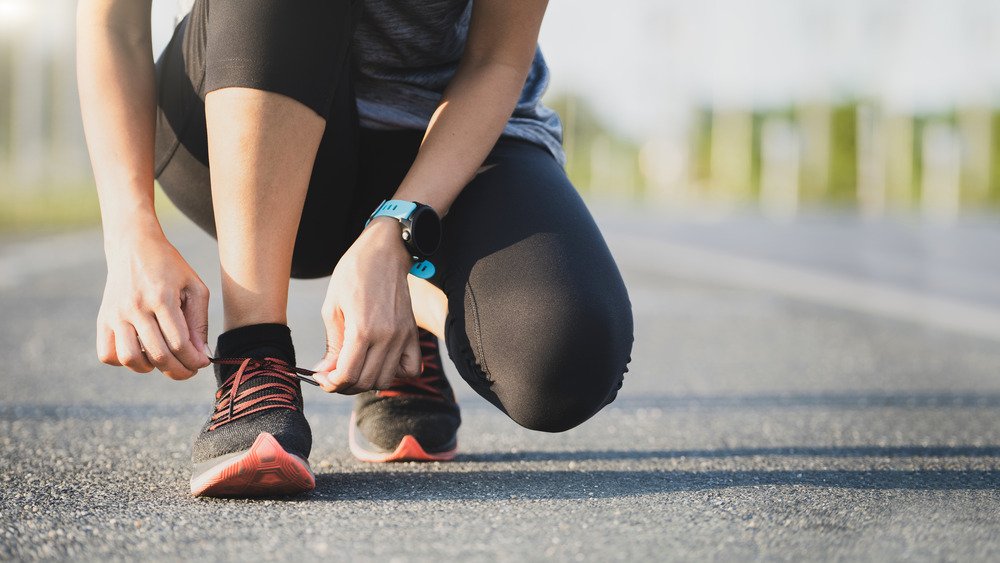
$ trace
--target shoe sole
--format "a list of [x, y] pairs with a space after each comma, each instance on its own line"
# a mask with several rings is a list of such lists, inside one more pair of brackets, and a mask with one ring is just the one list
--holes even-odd
[[349, 444], [350, 450], [356, 459], [364, 462], [379, 463], [417, 461], [417, 462], [448, 461], [453, 460], [457, 452], [457, 440], [453, 447], [447, 450], [439, 452], [427, 452], [412, 435], [405, 435], [393, 452], [377, 450], [363, 437], [357, 427], [355, 414], [352, 413], [349, 426]]
[[302, 493], [315, 488], [315, 479], [307, 461], [296, 455], [286, 452], [271, 434], [262, 432], [248, 450], [220, 457], [217, 463], [208, 462], [198, 465], [209, 465], [209, 468], [191, 478], [191, 493], [195, 496], [228, 497], [253, 497], [284, 496]]

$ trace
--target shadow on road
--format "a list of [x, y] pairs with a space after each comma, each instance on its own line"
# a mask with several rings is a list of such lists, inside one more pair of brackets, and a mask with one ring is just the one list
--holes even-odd
[[[639, 409], [738, 408], [743, 409], [817, 407], [840, 408], [983, 408], [1000, 407], [1000, 393], [890, 393], [866, 392], [857, 393], [765, 394], [731, 395], [667, 395], [649, 394], [639, 397], [620, 397], [608, 406], [608, 410], [627, 411]], [[0, 419], [138, 418], [144, 419], [154, 416], [204, 415], [210, 411], [210, 402], [196, 405], [186, 404], [182, 405], [144, 402], [92, 404], [65, 404], [61, 405], [26, 403], [5, 403], [0, 398]], [[349, 414], [352, 406], [350, 401], [313, 401], [308, 403], [308, 414]], [[484, 401], [473, 400], [462, 404], [464, 412], [494, 411], [495, 407]]]
[[799, 407], [863, 408], [883, 407], [906, 408], [944, 408], [995, 407], [1000, 406], [1000, 394], [995, 393], [929, 392], [922, 393], [862, 392], [848, 392], [844, 393], [829, 392], [825, 393], [781, 394], [715, 395], [693, 395], [685, 396], [653, 395], [620, 398], [611, 404], [610, 408], [632, 409], [641, 408], [754, 408]]
[[890, 470], [714, 471], [516, 471], [424, 472], [369, 472], [317, 474], [317, 487], [312, 500], [449, 500], [566, 499], [611, 498], [660, 493], [764, 486], [805, 486], [825, 488], [900, 490], [979, 490], [1000, 488], [1000, 470], [974, 471], [948, 470], [918, 471]]
[[828, 447], [773, 447], [705, 449], [648, 450], [537, 451], [483, 453], [459, 455], [457, 460], [464, 462], [558, 461], [633, 460], [645, 460], [691, 458], [770, 457], [778, 456], [789, 457], [893, 457], [935, 458], [944, 457], [1000, 457], [1000, 446], [850, 446]]

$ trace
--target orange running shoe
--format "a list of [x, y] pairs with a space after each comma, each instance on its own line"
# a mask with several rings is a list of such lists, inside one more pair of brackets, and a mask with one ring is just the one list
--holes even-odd
[[215, 410], [195, 441], [192, 457], [194, 467], [191, 482], [191, 493], [196, 496], [250, 497], [290, 495], [308, 491], [315, 487], [315, 479], [307, 460], [311, 449], [311, 431], [304, 416], [300, 381], [314, 382], [306, 377], [311, 371], [297, 368], [280, 357], [257, 357], [213, 358], [219, 387], [215, 395]]
[[349, 443], [351, 451], [358, 460], [370, 462], [413, 461], [445, 461], [453, 459], [457, 450], [457, 431], [461, 422], [460, 412], [452, 389], [443, 372], [437, 338], [428, 331], [418, 328], [422, 359], [421, 374], [414, 378], [397, 378], [389, 388], [357, 395], [349, 427]]

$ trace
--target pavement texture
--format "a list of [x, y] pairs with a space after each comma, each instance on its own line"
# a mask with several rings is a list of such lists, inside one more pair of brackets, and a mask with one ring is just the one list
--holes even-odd
[[[518, 427], [473, 393], [451, 369], [464, 414], [459, 458], [452, 463], [369, 465], [352, 460], [345, 440], [351, 400], [306, 388], [306, 411], [316, 439], [311, 459], [319, 483], [314, 493], [293, 499], [260, 501], [195, 499], [187, 495], [192, 438], [211, 409], [214, 381], [207, 371], [183, 383], [100, 365], [95, 358], [93, 332], [105, 272], [99, 232], [0, 240], [0, 559], [79, 559], [590, 560], [734, 559], [997, 560], [1000, 549], [1000, 227], [986, 218], [944, 227], [896, 221], [869, 222], [828, 214], [778, 224], [747, 216], [728, 220], [662, 219], [601, 209], [599, 219], [622, 269], [634, 304], [636, 338], [632, 366], [619, 399], [583, 426], [562, 434], [533, 433]], [[319, 312], [325, 285], [320, 281], [293, 282], [290, 320], [303, 366], [318, 358], [324, 342]], [[169, 227], [169, 236], [213, 288], [219, 287], [214, 241], [181, 222]], [[217, 334], [222, 311], [216, 298], [211, 311]]]

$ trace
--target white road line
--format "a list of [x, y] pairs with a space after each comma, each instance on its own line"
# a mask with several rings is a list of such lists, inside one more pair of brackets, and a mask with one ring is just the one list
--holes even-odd
[[662, 241], [641, 236], [610, 232], [605, 234], [613, 253], [624, 269], [634, 268], [654, 272], [671, 277], [764, 291], [795, 299], [914, 323], [934, 328], [1000, 341], [1000, 309], [953, 298], [934, 295], [881, 283], [762, 260], [744, 257], [704, 248]]

